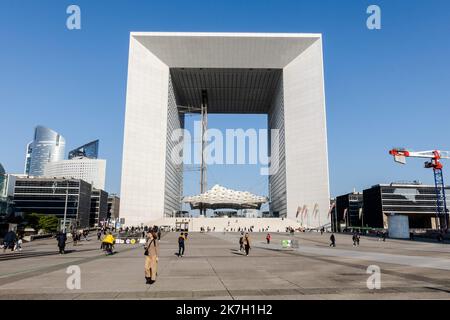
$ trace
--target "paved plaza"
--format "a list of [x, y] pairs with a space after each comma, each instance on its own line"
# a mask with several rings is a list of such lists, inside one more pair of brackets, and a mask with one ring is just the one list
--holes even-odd
[[[55, 239], [35, 241], [24, 245], [22, 253], [0, 252], [0, 299], [259, 299], [450, 299], [450, 245], [446, 244], [395, 240], [379, 241], [375, 238], [362, 237], [360, 247], [353, 247], [350, 235], [336, 235], [337, 248], [329, 247], [329, 234], [311, 233], [297, 234], [293, 237], [283, 233], [272, 233], [272, 244], [266, 245], [264, 233], [251, 233], [253, 247], [248, 258], [239, 252], [239, 233], [190, 233], [186, 245], [186, 255], [180, 259], [177, 255], [177, 233], [165, 233], [160, 242], [160, 257], [157, 283], [146, 286], [144, 276], [144, 258], [142, 245], [116, 245], [116, 254], [108, 257], [99, 249], [100, 244], [94, 237], [76, 246], [68, 244], [68, 254], [59, 256]], [[369, 265], [377, 265], [381, 270], [381, 289], [369, 290], [366, 283], [369, 276], [366, 272]], [[68, 277], [67, 268], [74, 265], [81, 268], [81, 289], [69, 290], [66, 284]], [[281, 239], [295, 239], [299, 241], [299, 248], [285, 250], [281, 246]]]

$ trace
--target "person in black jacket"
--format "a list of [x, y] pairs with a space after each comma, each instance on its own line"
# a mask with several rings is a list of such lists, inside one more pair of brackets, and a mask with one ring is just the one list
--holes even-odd
[[65, 233], [61, 232], [56, 237], [58, 243], [59, 253], [60, 254], [65, 254], [65, 249], [67, 237]]
[[10, 231], [8, 232], [7, 232], [4, 238], [4, 252], [9, 248], [12, 250], [10, 251], [14, 251], [15, 244], [17, 240], [17, 239], [16, 235], [14, 231]]
[[330, 238], [331, 244], [330, 242], [330, 246], [335, 247], [336, 245], [335, 241], [335, 237], [334, 234], [331, 234]]
[[185, 249], [185, 243], [186, 237], [185, 239], [185, 234], [182, 232], [178, 239], [179, 250], [178, 253], [178, 257], [183, 257]]

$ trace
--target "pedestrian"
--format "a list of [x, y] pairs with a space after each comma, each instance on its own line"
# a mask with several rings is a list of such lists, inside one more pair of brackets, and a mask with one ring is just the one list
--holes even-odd
[[158, 241], [160, 241], [161, 237], [161, 230], [159, 227], [157, 234]]
[[357, 237], [355, 233], [354, 233], [352, 237], [353, 245], [354, 248], [356, 245], [357, 240], [356, 239]]
[[321, 234], [322, 236], [325, 230], [323, 226], [320, 230]]
[[178, 239], [178, 243], [179, 249], [178, 255], [179, 257], [183, 257], [185, 249], [185, 237], [183, 232], [182, 232]]
[[77, 233], [76, 229], [72, 229], [71, 233], [73, 241], [73, 246], [76, 246], [77, 244]]
[[359, 248], [360, 240], [360, 236], [358, 233], [356, 236], [356, 244]]
[[10, 231], [6, 233], [4, 239], [4, 253], [7, 249], [11, 249], [11, 251], [15, 251], [14, 250], [16, 239], [16, 234], [14, 231]]
[[101, 239], [101, 235], [102, 235], [101, 229], [99, 229], [97, 233], [97, 237], [98, 241]]
[[386, 240], [387, 235], [386, 232], [383, 232], [382, 237], [382, 241], [385, 242]]
[[331, 244], [330, 242], [330, 246], [335, 247], [336, 247], [335, 238], [334, 234], [331, 234], [330, 238]]
[[270, 244], [271, 236], [269, 232], [266, 237], [267, 243], [268, 244]]
[[22, 251], [22, 247], [23, 239], [22, 239], [23, 237], [22, 236], [18, 236], [18, 239], [14, 250], [17, 251]]
[[244, 250], [244, 234], [242, 231], [241, 234], [239, 241], [240, 246], [239, 251], [242, 252], [240, 251]]
[[145, 274], [146, 284], [153, 284], [156, 280], [159, 251], [159, 245], [157, 239], [157, 234], [151, 231], [147, 233], [147, 240], [145, 246], [144, 245], [145, 251], [144, 253], [145, 257]]
[[244, 238], [243, 243], [246, 255], [247, 257], [249, 254], [250, 248], [251, 248], [250, 244], [250, 240], [249, 235], [250, 234], [246, 233]]
[[58, 243], [59, 253], [60, 254], [65, 254], [65, 250], [66, 242], [67, 238], [65, 233], [61, 232], [57, 235], [56, 239]]

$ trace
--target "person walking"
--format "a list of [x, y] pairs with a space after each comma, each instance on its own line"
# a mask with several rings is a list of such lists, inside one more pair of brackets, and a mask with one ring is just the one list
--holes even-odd
[[22, 251], [23, 236], [19, 235], [18, 234], [17, 240], [18, 238], [16, 245], [14, 249], [14, 251]]
[[76, 229], [74, 227], [71, 231], [71, 234], [73, 242], [73, 246], [76, 246], [77, 245], [78, 237], [78, 233]]
[[249, 254], [250, 248], [251, 248], [250, 244], [250, 240], [249, 235], [250, 234], [246, 233], [243, 240], [243, 243], [246, 255], [247, 257]]
[[7, 249], [11, 249], [11, 251], [14, 251], [14, 249], [16, 241], [16, 234], [14, 231], [11, 231], [7, 232], [4, 238], [4, 253]]
[[359, 248], [360, 242], [360, 235], [358, 232], [356, 235], [356, 244]]
[[61, 254], [65, 254], [65, 250], [66, 242], [67, 238], [65, 233], [61, 232], [57, 235], [56, 239], [58, 243], [59, 252], [60, 256]]
[[158, 241], [162, 240], [161, 239], [161, 230], [159, 227], [157, 234]]
[[144, 247], [145, 251], [144, 253], [145, 257], [145, 264], [144, 268], [145, 274], [146, 284], [153, 284], [156, 280], [157, 272], [157, 268], [159, 257], [159, 244], [157, 240], [157, 234], [152, 231], [147, 233], [147, 239], [146, 243]]
[[240, 251], [244, 250], [244, 234], [242, 231], [241, 234], [239, 241], [240, 246], [239, 251], [242, 252]]
[[385, 242], [386, 241], [387, 233], [385, 232], [383, 232], [382, 237], [382, 241]]
[[183, 232], [182, 232], [179, 237], [178, 240], [178, 244], [179, 248], [178, 257], [183, 257], [185, 249], [185, 237]]
[[268, 244], [270, 244], [271, 238], [271, 236], [269, 232], [266, 237], [267, 243]]
[[331, 243], [330, 244], [331, 247], [336, 247], [335, 238], [334, 234], [331, 234], [330, 239]]
[[100, 241], [101, 239], [101, 237], [102, 233], [100, 228], [97, 233], [97, 240]]
[[352, 237], [353, 245], [354, 248], [356, 245], [357, 239], [356, 241], [357, 237], [355, 232]]

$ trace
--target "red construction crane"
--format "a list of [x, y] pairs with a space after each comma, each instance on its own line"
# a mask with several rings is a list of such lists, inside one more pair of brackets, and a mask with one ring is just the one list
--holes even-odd
[[443, 165], [440, 160], [443, 159], [450, 159], [450, 151], [439, 151], [439, 150], [415, 152], [400, 148], [389, 150], [389, 153], [393, 156], [395, 161], [405, 165], [407, 157], [420, 158], [427, 158], [431, 161], [426, 161], [424, 165], [427, 168], [432, 168], [434, 173], [436, 197], [436, 216], [440, 229], [447, 231], [449, 226], [448, 223], [448, 213], [446, 201], [444, 178], [443, 177]]

